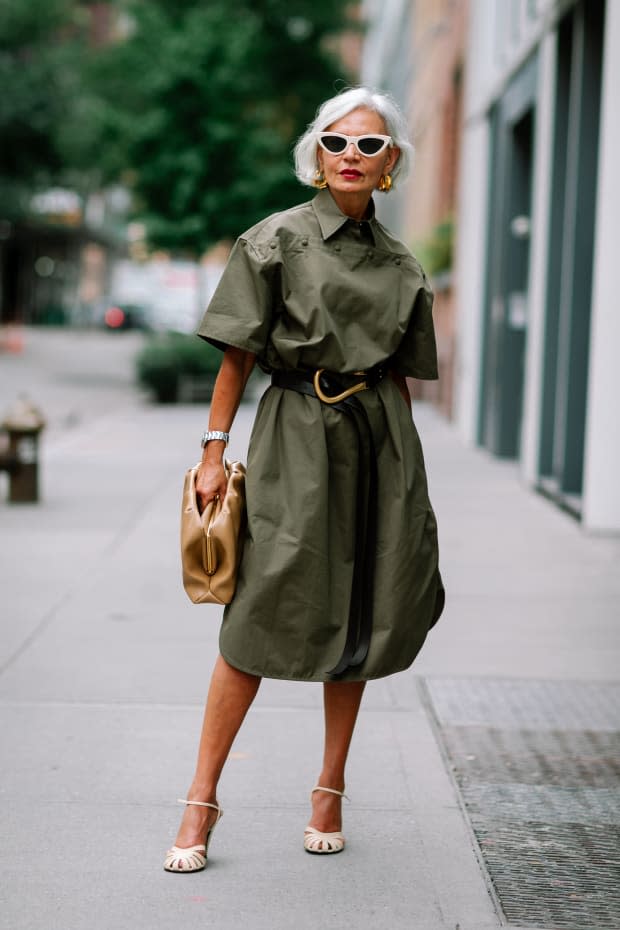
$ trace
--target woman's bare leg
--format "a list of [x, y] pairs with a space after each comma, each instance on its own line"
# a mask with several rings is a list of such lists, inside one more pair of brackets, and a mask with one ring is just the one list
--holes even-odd
[[[216, 799], [217, 784], [234, 740], [260, 685], [261, 678], [236, 670], [219, 655], [214, 668], [206, 703], [195, 774], [187, 798], [214, 803]], [[216, 819], [216, 811], [191, 805], [186, 807], [176, 840], [175, 845], [185, 848], [204, 842], [207, 827]]]
[[[342, 791], [345, 787], [345, 767], [349, 749], [365, 685], [365, 682], [327, 682], [324, 686], [325, 740], [323, 766], [317, 784]], [[313, 812], [310, 822], [313, 827], [322, 832], [335, 832], [341, 830], [341, 798], [325, 792], [314, 792], [312, 799]]]

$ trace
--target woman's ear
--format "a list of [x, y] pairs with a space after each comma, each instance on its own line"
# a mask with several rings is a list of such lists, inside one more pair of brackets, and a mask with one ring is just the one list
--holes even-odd
[[392, 148], [388, 150], [388, 156], [385, 164], [384, 173], [390, 173], [394, 168], [400, 156], [401, 152], [400, 148], [396, 147], [392, 147]]

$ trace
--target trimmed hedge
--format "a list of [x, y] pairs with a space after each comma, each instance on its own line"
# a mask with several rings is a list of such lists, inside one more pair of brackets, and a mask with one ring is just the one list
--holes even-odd
[[152, 392], [156, 401], [160, 403], [173, 403], [179, 400], [179, 384], [182, 377], [193, 376], [203, 379], [211, 377], [214, 382], [222, 360], [222, 353], [198, 336], [170, 333], [151, 337], [136, 357], [136, 373], [138, 382]]

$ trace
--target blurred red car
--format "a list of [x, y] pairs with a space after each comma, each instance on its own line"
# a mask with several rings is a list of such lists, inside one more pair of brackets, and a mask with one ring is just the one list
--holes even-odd
[[131, 304], [114, 304], [110, 303], [103, 312], [102, 322], [105, 329], [118, 331], [132, 329], [151, 329], [146, 309], [143, 306]]

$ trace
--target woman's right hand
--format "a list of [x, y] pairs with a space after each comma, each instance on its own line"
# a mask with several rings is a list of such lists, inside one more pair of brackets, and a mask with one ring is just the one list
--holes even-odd
[[201, 512], [203, 512], [207, 504], [219, 497], [223, 502], [227, 489], [227, 479], [224, 467], [223, 462], [210, 463], [206, 461], [202, 461], [196, 476], [196, 492], [198, 504]]

